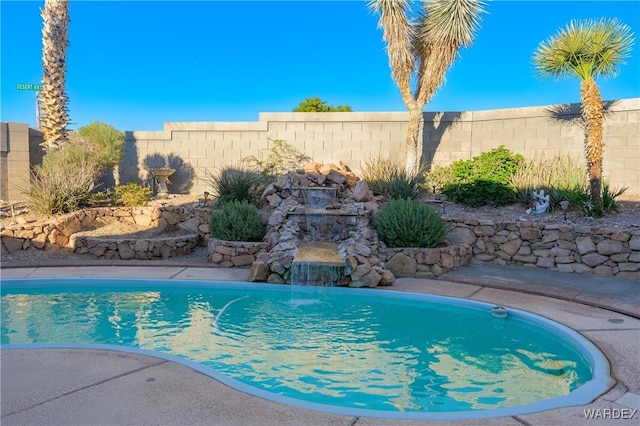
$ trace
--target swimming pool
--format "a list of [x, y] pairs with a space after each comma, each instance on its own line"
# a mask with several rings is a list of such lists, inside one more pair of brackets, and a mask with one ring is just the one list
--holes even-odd
[[2, 280], [2, 344], [5, 348], [32, 343], [57, 344], [104, 344], [140, 348], [185, 357], [210, 368], [211, 375], [245, 391], [274, 400], [335, 413], [400, 418], [463, 418], [511, 415], [591, 402], [608, 387], [608, 363], [595, 347], [573, 331], [543, 318], [511, 309], [506, 319], [491, 317], [491, 305], [459, 299], [388, 291], [339, 288], [323, 289], [322, 293], [292, 290], [290, 286], [221, 282], [80, 279], [52, 280]]

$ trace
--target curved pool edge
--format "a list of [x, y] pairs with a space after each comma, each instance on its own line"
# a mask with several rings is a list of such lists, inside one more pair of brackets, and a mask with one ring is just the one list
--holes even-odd
[[[577, 399], [570, 404], [566, 400], [571, 394], [523, 405], [498, 409], [458, 412], [395, 412], [334, 406], [304, 401], [284, 396], [259, 389], [238, 381], [221, 373], [214, 369], [184, 357], [151, 350], [116, 345], [94, 344], [36, 344], [13, 344], [0, 346], [1, 350], [37, 350], [58, 349], [106, 351], [145, 356], [164, 360], [182, 365], [211, 378], [237, 391], [277, 403], [324, 413], [353, 417], [360, 417], [383, 418], [398, 420], [461, 420], [494, 418], [524, 415], [561, 408], [585, 405], [595, 399], [584, 400], [579, 399], [587, 395], [582, 391]], [[582, 389], [587, 383], [578, 389]]]
[[[21, 349], [79, 349], [115, 351], [149, 356], [181, 364], [212, 378], [238, 391], [274, 402], [326, 413], [349, 416], [398, 419], [433, 420], [458, 420], [516, 416], [563, 408], [589, 404], [612, 388], [616, 382], [611, 376], [610, 363], [604, 354], [587, 338], [571, 328], [537, 314], [509, 307], [509, 314], [524, 317], [550, 331], [557, 330], [565, 337], [571, 340], [589, 361], [593, 368], [593, 378], [575, 390], [566, 395], [517, 406], [494, 409], [451, 412], [398, 412], [342, 407], [309, 402], [269, 392], [238, 381], [211, 368], [187, 358], [166, 353], [125, 346], [97, 344], [13, 344], [0, 346], [2, 350]], [[431, 300], [452, 300], [461, 305], [491, 308], [491, 303], [457, 297], [403, 291], [385, 290], [384, 294], [388, 297]], [[239, 286], [247, 288], [262, 288], [269, 286], [285, 291], [290, 291], [279, 285], [273, 284], [221, 281], [205, 281], [175, 280], [164, 282], [160, 287], [174, 287], [183, 284], [192, 287], [210, 287], [217, 284]], [[380, 290], [371, 289], [335, 288], [336, 291], [353, 292], [380, 295]], [[117, 282], [118, 287], [126, 286], [130, 282], [137, 283], [141, 282], [159, 284], [157, 280], [149, 279], [124, 279]], [[3, 280], [3, 284], [13, 281], [32, 284], [43, 279], [15, 279]], [[75, 285], [80, 286], [82, 279], [71, 279]], [[91, 279], [97, 281], [108, 281], [108, 279]]]

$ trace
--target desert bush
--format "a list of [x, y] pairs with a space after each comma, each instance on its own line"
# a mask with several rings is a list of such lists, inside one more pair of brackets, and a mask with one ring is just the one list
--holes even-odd
[[431, 188], [435, 187], [436, 191], [446, 187], [447, 186], [453, 184], [454, 180], [453, 171], [452, 167], [447, 167], [434, 164], [429, 171], [425, 173], [423, 187], [431, 191], [434, 190]]
[[384, 196], [390, 199], [416, 199], [422, 191], [421, 183], [423, 182], [424, 171], [422, 169], [415, 173], [407, 173], [404, 163], [392, 160], [379, 156], [378, 158], [366, 160], [362, 172], [362, 177], [367, 183], [371, 191], [375, 194]]
[[115, 186], [114, 191], [114, 197], [115, 201], [126, 206], [145, 206], [150, 199], [152, 191], [150, 188], [142, 186], [136, 182], [131, 182], [129, 183]]
[[257, 209], [255, 206], [245, 201], [234, 201], [225, 205], [219, 210], [213, 212], [210, 218], [209, 227], [212, 236], [220, 240], [235, 241], [260, 241], [264, 235], [264, 227]]
[[254, 203], [259, 195], [259, 189], [265, 180], [260, 174], [243, 168], [237, 169], [226, 167], [213, 172], [205, 170], [203, 179], [213, 195], [216, 199], [216, 203], [219, 207], [231, 202], [240, 201], [245, 201], [250, 203]]
[[442, 193], [446, 194], [451, 201], [457, 202], [473, 206], [488, 204], [502, 206], [515, 201], [515, 192], [509, 182], [510, 177], [519, 169], [524, 162], [522, 155], [513, 153], [503, 146], [481, 154], [469, 160], [459, 160], [451, 164], [448, 171], [438, 170], [438, 175], [427, 175], [426, 180], [439, 178], [441, 182]]
[[447, 234], [446, 226], [439, 214], [428, 207], [411, 199], [393, 199], [377, 214], [375, 222], [376, 230], [381, 240], [390, 247], [438, 247]]
[[83, 147], [88, 152], [88, 159], [102, 169], [113, 168], [121, 161], [124, 156], [124, 150], [126, 138], [124, 132], [118, 130], [114, 127], [106, 123], [98, 121], [94, 121], [87, 125], [79, 128], [76, 130], [76, 138], [71, 142]]
[[497, 182], [481, 180], [476, 180], [472, 182], [447, 186], [441, 191], [452, 201], [468, 205], [472, 207], [478, 207], [483, 205], [504, 206], [514, 202], [515, 200], [515, 192], [511, 186]]
[[43, 159], [42, 164], [35, 166], [31, 176], [29, 186], [23, 190], [27, 194], [31, 208], [38, 213], [47, 214], [57, 214], [71, 212], [90, 204], [95, 187], [95, 181], [101, 171], [95, 164], [87, 160], [83, 149], [72, 146], [66, 146], [57, 150], [48, 152]]
[[243, 157], [240, 162], [249, 169], [262, 175], [267, 182], [272, 182], [278, 176], [286, 173], [290, 171], [296, 170], [313, 160], [311, 158], [283, 140], [274, 140], [273, 145], [266, 159], [261, 160], [254, 156]]

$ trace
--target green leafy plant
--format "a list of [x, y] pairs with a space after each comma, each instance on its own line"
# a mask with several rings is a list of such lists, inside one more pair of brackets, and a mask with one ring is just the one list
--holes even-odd
[[448, 233], [444, 222], [438, 213], [412, 199], [393, 199], [377, 214], [375, 223], [376, 229], [381, 240], [390, 247], [438, 247]]
[[628, 187], [616, 188], [611, 188], [607, 182], [603, 182], [603, 207], [605, 211], [609, 212], [613, 212], [618, 211], [619, 206], [616, 199], [617, 198], [625, 193], [628, 189]]
[[205, 170], [203, 179], [209, 189], [216, 200], [217, 205], [221, 206], [230, 202], [239, 201], [245, 201], [251, 203], [255, 203], [260, 187], [264, 183], [264, 178], [258, 173], [242, 168], [239, 169], [235, 168], [225, 167], [212, 172]]
[[124, 150], [126, 138], [124, 132], [118, 130], [114, 127], [106, 123], [98, 121], [94, 121], [87, 125], [79, 128], [76, 130], [76, 138], [71, 142], [82, 146], [87, 151], [90, 161], [94, 162], [97, 166], [103, 169], [115, 167], [124, 157]]
[[351, 106], [347, 105], [347, 106], [338, 105], [337, 107], [332, 106], [327, 104], [327, 102], [322, 100], [318, 96], [311, 98], [307, 98], [303, 101], [295, 108], [294, 107], [293, 112], [351, 112]]
[[261, 160], [254, 156], [248, 156], [241, 159], [241, 163], [246, 166], [250, 170], [255, 171], [263, 176], [267, 182], [271, 182], [278, 176], [286, 173], [290, 171], [296, 170], [313, 160], [311, 158], [283, 140], [273, 140], [273, 145], [266, 159]]
[[235, 241], [260, 241], [264, 235], [264, 227], [257, 209], [255, 206], [245, 201], [235, 201], [227, 204], [219, 210], [212, 213], [209, 223], [209, 228], [212, 236], [220, 240]]
[[44, 156], [42, 164], [35, 166], [28, 187], [22, 190], [27, 194], [31, 208], [38, 213], [47, 214], [57, 214], [71, 212], [87, 206], [90, 204], [95, 186], [95, 181], [100, 171], [98, 167], [86, 158], [84, 150], [74, 146], [67, 145], [56, 150], [51, 150]]
[[629, 188], [625, 187], [612, 189], [607, 182], [603, 182], [603, 189], [601, 202], [597, 203], [593, 203], [589, 197], [589, 193], [583, 194], [580, 200], [576, 205], [580, 206], [582, 213], [588, 216], [596, 217], [600, 217], [609, 212], [614, 212], [618, 210], [618, 205], [616, 198], [623, 194]]
[[[451, 164], [448, 171], [438, 170], [438, 178], [442, 181], [449, 180], [442, 183], [442, 193], [446, 194], [451, 201], [457, 202], [473, 206], [488, 204], [502, 206], [515, 201], [515, 191], [509, 182], [510, 177], [519, 169], [524, 162], [524, 156], [514, 153], [502, 146], [481, 154], [469, 160], [459, 160]], [[435, 176], [427, 175], [427, 179], [435, 180]]]
[[432, 191], [432, 188], [435, 187], [439, 190], [451, 184], [453, 184], [454, 180], [453, 170], [452, 167], [447, 167], [434, 164], [429, 171], [425, 173], [425, 176], [423, 186], [427, 189]]
[[390, 199], [416, 199], [421, 193], [424, 170], [420, 170], [413, 174], [408, 173], [403, 163], [384, 158], [380, 156], [376, 158], [367, 160], [362, 170], [362, 176], [374, 194], [382, 195]]
[[476, 180], [472, 182], [448, 186], [444, 188], [442, 192], [448, 196], [453, 201], [468, 205], [472, 207], [477, 207], [489, 204], [495, 206], [504, 206], [515, 201], [515, 193], [510, 186], [502, 183], [480, 180]]
[[131, 182], [129, 183], [115, 186], [114, 191], [114, 197], [115, 201], [123, 204], [126, 206], [144, 206], [150, 199], [152, 192], [150, 188], [142, 186], [136, 182]]

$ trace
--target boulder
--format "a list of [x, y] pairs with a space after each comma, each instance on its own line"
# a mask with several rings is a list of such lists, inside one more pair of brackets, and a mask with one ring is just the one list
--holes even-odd
[[388, 269], [392, 272], [395, 277], [414, 277], [416, 273], [417, 269], [417, 263], [415, 258], [408, 256], [403, 253], [397, 253], [388, 261], [386, 265]]
[[262, 282], [267, 281], [269, 276], [270, 272], [269, 266], [265, 262], [261, 261], [255, 261], [252, 265], [249, 274], [248, 281], [253, 282], [257, 281]]

